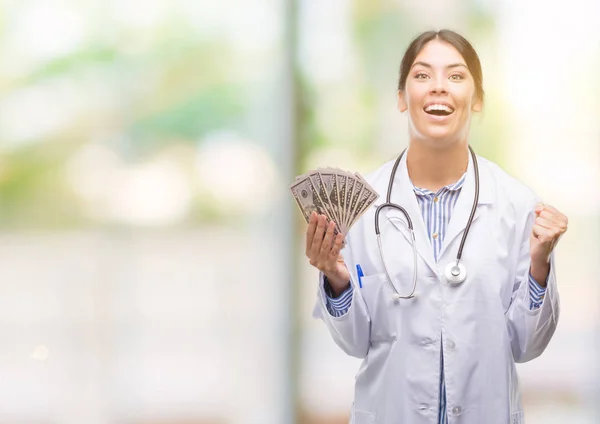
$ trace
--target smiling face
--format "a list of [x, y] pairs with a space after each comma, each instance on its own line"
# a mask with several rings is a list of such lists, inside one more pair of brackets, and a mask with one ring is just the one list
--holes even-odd
[[440, 148], [466, 141], [468, 137], [471, 115], [473, 111], [477, 112], [481, 110], [482, 102], [477, 98], [474, 80], [464, 59], [457, 49], [450, 44], [440, 40], [434, 39], [426, 44], [416, 57], [408, 73], [404, 90], [398, 93], [398, 107], [401, 112], [408, 111], [410, 139], [425, 143], [430, 146]]

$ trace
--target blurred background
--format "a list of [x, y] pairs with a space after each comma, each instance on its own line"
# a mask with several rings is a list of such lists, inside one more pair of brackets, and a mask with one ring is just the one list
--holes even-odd
[[496, 162], [570, 217], [570, 228], [558, 247], [557, 270], [562, 303], [561, 322], [553, 340], [541, 358], [519, 367], [528, 424], [600, 423], [600, 316], [599, 312], [600, 130], [598, 99], [600, 92], [600, 3], [593, 0], [561, 2], [469, 0], [143, 0], [3, 0], [0, 11], [0, 423], [113, 424], [346, 424], [359, 361], [345, 356], [334, 344], [322, 322], [311, 319], [318, 277], [302, 254], [304, 224], [287, 188], [296, 174], [325, 165], [366, 173], [398, 154], [407, 144], [407, 120], [395, 108], [398, 67], [406, 46], [420, 31], [447, 27], [463, 33], [479, 52], [484, 69], [485, 109], [473, 122], [471, 143], [478, 153]]

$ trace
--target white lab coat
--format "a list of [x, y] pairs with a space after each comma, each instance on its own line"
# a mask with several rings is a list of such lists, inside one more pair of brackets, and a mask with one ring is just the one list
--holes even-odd
[[[444, 267], [455, 259], [473, 203], [475, 189], [472, 159], [470, 155], [466, 178], [454, 210], [437, 264], [408, 175], [405, 154], [395, 176], [391, 201], [406, 208], [413, 222], [418, 252], [418, 277], [416, 299], [396, 301], [392, 300], [392, 290], [385, 276], [374, 231], [375, 207], [384, 202], [393, 160], [365, 178], [381, 196], [351, 230], [342, 253], [351, 275], [353, 298], [349, 311], [339, 318], [327, 312], [322, 274], [314, 314], [325, 322], [335, 342], [347, 354], [363, 360], [356, 376], [354, 401], [351, 408], [350, 424], [432, 424], [437, 422], [439, 395], [441, 342], [443, 347], [448, 420], [450, 424], [523, 424], [524, 418], [515, 363], [526, 362], [539, 356], [547, 346], [556, 328], [559, 315], [559, 302], [553, 257], [544, 301], [539, 309], [531, 311], [528, 285], [530, 238], [535, 206], [539, 200], [531, 190], [486, 159], [478, 157], [480, 176], [480, 194], [475, 216], [463, 250], [462, 261], [468, 272], [466, 282], [451, 286], [444, 279]], [[403, 296], [411, 291], [413, 271], [413, 255], [407, 228], [398, 221], [404, 219], [401, 212], [388, 208], [381, 211], [379, 223], [387, 266], [397, 289]], [[364, 275], [360, 289], [355, 264], [361, 265]]]

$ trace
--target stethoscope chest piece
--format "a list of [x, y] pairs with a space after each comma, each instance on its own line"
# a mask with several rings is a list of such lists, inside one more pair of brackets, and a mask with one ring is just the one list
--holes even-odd
[[465, 281], [467, 273], [464, 265], [460, 263], [453, 262], [448, 264], [445, 270], [445, 277], [449, 284], [459, 284]]

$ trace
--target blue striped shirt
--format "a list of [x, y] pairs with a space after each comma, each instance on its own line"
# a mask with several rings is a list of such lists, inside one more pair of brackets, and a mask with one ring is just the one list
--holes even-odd
[[[437, 193], [413, 186], [430, 242], [433, 248], [434, 258], [437, 263], [449, 222], [466, 177], [466, 172], [458, 181], [440, 189]], [[337, 317], [344, 315], [350, 307], [352, 300], [352, 287], [350, 287], [337, 298], [327, 297], [327, 308], [330, 314]], [[446, 397], [444, 374], [443, 347], [440, 351], [440, 378], [438, 424], [447, 424]], [[530, 274], [529, 278], [530, 310], [541, 307], [546, 289], [538, 284]]]

